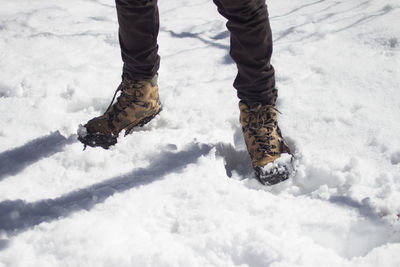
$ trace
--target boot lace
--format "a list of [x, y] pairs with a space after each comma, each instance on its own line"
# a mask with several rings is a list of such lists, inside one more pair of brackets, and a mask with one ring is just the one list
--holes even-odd
[[[129, 114], [124, 110], [128, 107], [135, 108], [135, 105], [146, 107], [150, 104], [146, 102], [139, 99], [144, 96], [142, 90], [146, 84], [136, 80], [132, 80], [124, 79], [123, 80], [116, 90], [110, 104], [105, 113], [108, 117], [108, 123], [110, 128], [115, 129], [113, 122], [122, 122], [117, 116], [122, 113], [126, 118]], [[115, 99], [118, 92], [122, 93], [119, 95], [115, 104], [113, 104]]]
[[258, 144], [257, 145], [256, 151], [260, 152], [263, 154], [273, 155], [277, 155], [279, 153], [273, 149], [278, 148], [269, 141], [276, 139], [272, 135], [273, 129], [277, 127], [276, 112], [279, 112], [274, 106], [270, 105], [266, 105], [256, 104], [249, 109], [248, 126], [249, 135], [255, 138], [254, 144]]

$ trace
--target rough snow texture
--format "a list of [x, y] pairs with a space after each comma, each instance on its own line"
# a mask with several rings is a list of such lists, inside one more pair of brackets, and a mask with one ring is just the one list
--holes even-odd
[[237, 100], [232, 85], [236, 69], [229, 56], [229, 35], [225, 28], [225, 21], [217, 12], [211, 0], [176, 0], [160, 1], [161, 27], [159, 39], [162, 61], [159, 84], [164, 110], [154, 121], [125, 138], [110, 150], [84, 148], [76, 139], [77, 126], [104, 111], [120, 81], [121, 65], [114, 1], [98, 0], [20, 0], [16, 1], [0, 0], [0, 266], [41, 266], [269, 266], [278, 267], [301, 266], [400, 266], [400, 119], [399, 91], [400, 85], [400, 5], [398, 0], [336, 0], [300, 0], [268, 1], [275, 43], [273, 62], [276, 69], [279, 94], [280, 126], [298, 160], [298, 171], [294, 178], [273, 187], [263, 187], [252, 177], [250, 163], [239, 128]]

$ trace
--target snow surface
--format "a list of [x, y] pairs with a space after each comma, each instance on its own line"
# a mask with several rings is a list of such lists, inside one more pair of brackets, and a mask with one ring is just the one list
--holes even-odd
[[400, 101], [400, 4], [398, 0], [302, 0], [268, 1], [275, 43], [273, 59], [279, 91], [280, 126], [298, 160], [298, 171], [293, 179], [271, 187], [262, 186], [253, 178], [239, 127], [237, 100], [232, 84], [237, 69], [229, 56], [229, 36], [223, 20], [210, 0], [160, 0], [161, 28], [159, 39], [162, 60], [159, 83], [164, 110], [154, 121], [125, 138], [109, 150], [87, 148], [83, 153], [83, 147], [76, 139], [77, 126], [104, 111], [120, 81], [121, 65], [114, 1], [98, 0], [0, 0], [0, 266], [269, 266], [278, 267], [301, 266], [400, 266]]

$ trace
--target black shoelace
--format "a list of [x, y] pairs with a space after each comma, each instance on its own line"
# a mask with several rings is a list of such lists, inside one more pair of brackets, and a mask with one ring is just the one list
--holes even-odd
[[271, 151], [277, 147], [269, 142], [275, 138], [272, 135], [273, 129], [277, 127], [277, 121], [274, 119], [277, 114], [273, 111], [279, 112], [275, 107], [266, 105], [257, 104], [249, 108], [249, 118], [248, 129], [250, 133], [250, 136], [254, 136], [255, 141], [258, 145], [257, 151], [259, 151], [269, 155], [274, 155], [279, 154], [275, 151]]
[[[145, 85], [141, 82], [124, 79], [115, 92], [111, 102], [106, 112], [108, 119], [109, 127], [113, 129], [116, 128], [112, 121], [118, 122], [122, 121], [118, 118], [118, 114], [122, 113], [124, 116], [128, 116], [127, 112], [124, 110], [128, 107], [134, 107], [134, 105], [144, 106], [143, 107], [147, 106], [147, 103], [139, 99], [143, 96], [142, 88], [143, 89]], [[122, 92], [113, 106], [113, 104], [117, 94], [120, 90]], [[133, 89], [133, 94], [128, 94], [126, 90], [130, 90]]]

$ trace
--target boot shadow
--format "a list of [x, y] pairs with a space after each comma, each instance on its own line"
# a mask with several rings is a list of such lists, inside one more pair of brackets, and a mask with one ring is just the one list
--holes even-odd
[[248, 154], [247, 150], [237, 150], [232, 144], [224, 143], [219, 143], [216, 147], [216, 155], [221, 157], [224, 159], [226, 172], [227, 176], [231, 178], [233, 176], [233, 172], [236, 172], [240, 176], [241, 180], [248, 178], [252, 176], [254, 171], [251, 164], [251, 160]]

